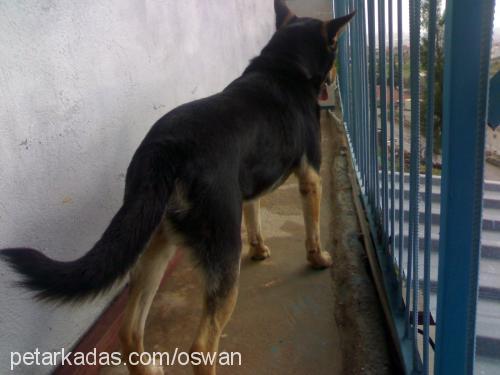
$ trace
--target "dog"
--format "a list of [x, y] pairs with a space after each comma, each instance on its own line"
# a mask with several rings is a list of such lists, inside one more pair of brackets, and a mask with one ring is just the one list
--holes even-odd
[[[277, 30], [258, 56], [252, 60], [241, 76], [232, 82], [220, 93], [179, 106], [159, 119], [152, 127], [136, 151], [127, 170], [123, 204], [92, 249], [81, 258], [68, 262], [54, 261], [36, 250], [27, 248], [1, 249], [0, 256], [23, 277], [21, 284], [35, 293], [38, 299], [62, 302], [86, 301], [109, 289], [119, 280], [129, 275], [129, 295], [120, 336], [124, 355], [144, 352], [143, 333], [148, 312], [165, 270], [177, 246], [189, 249], [204, 273], [204, 308], [197, 334], [191, 348], [192, 352], [217, 352], [220, 335], [231, 315], [237, 299], [242, 244], [240, 228], [243, 216], [247, 227], [251, 259], [264, 260], [271, 254], [262, 237], [259, 213], [259, 197], [277, 187], [293, 172], [298, 178], [305, 223], [307, 260], [313, 268], [322, 269], [332, 266], [331, 256], [320, 245], [319, 218], [321, 188], [319, 170], [321, 161], [319, 108], [317, 98], [334, 62], [337, 37], [355, 13], [325, 22], [316, 19], [296, 17], [283, 1], [275, 0]], [[131, 374], [161, 374], [161, 369], [149, 366], [127, 364]], [[215, 365], [201, 365], [194, 368], [196, 374], [215, 374]]]

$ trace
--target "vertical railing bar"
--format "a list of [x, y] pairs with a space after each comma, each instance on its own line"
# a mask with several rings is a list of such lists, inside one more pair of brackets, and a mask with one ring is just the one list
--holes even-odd
[[[354, 47], [356, 55], [356, 61], [355, 65], [356, 71], [356, 90], [358, 98], [357, 99], [357, 120], [359, 143], [360, 148], [359, 151], [359, 160], [361, 180], [364, 187], [365, 184], [365, 156], [366, 158], [365, 149], [365, 140], [363, 136], [364, 132], [363, 119], [363, 108], [362, 85], [362, 76], [361, 72], [362, 66], [361, 61], [360, 34], [360, 17], [355, 17], [354, 21], [355, 31], [355, 43]], [[355, 4], [359, 0], [352, 0], [350, 12], [356, 8]]]
[[377, 130], [377, 115], [376, 92], [376, 69], [375, 46], [375, 6], [373, 1], [368, 2], [368, 28], [369, 50], [369, 77], [370, 99], [370, 138], [372, 145], [372, 168], [375, 176], [373, 176], [375, 189], [373, 193], [373, 204], [374, 212], [378, 212], [380, 205], [379, 198], [380, 200], [380, 188], [378, 166]]
[[[339, 50], [339, 73], [338, 71], [339, 78], [337, 81], [339, 86], [340, 98], [340, 103], [342, 107], [343, 119], [344, 122], [347, 123], [348, 113], [347, 103], [348, 99], [347, 94], [347, 68], [346, 70], [347, 62], [346, 52], [347, 48], [347, 32], [340, 34], [338, 52]], [[341, 4], [341, 2], [339, 1], [332, 0], [335, 11], [335, 16], [337, 17], [343, 15]]]
[[362, 84], [362, 118], [363, 116], [362, 124], [364, 144], [364, 149], [365, 157], [364, 161], [365, 165], [365, 194], [367, 193], [369, 184], [370, 172], [370, 167], [369, 160], [370, 156], [369, 151], [370, 151], [368, 133], [369, 120], [368, 107], [368, 93], [366, 87], [367, 82], [366, 77], [366, 72], [367, 68], [366, 61], [366, 51], [364, 7], [364, 0], [358, 0], [359, 20], [359, 24], [360, 54], [360, 58], [361, 62], [360, 67], [360, 73]]
[[[349, 44], [350, 60], [350, 66], [351, 88], [352, 95], [351, 106], [351, 115], [353, 138], [354, 143], [355, 147], [355, 154], [357, 163], [356, 167], [359, 171], [359, 148], [358, 125], [358, 111], [356, 110], [357, 102], [357, 81], [356, 83], [357, 75], [355, 72], [357, 65], [355, 49], [355, 39], [356, 35], [355, 26], [355, 20], [352, 21], [354, 22], [350, 22], [350, 30], [349, 34], [350, 40]], [[347, 7], [346, 14], [351, 11], [351, 1], [353, 0], [348, 0], [346, 6]]]
[[380, 101], [382, 144], [381, 143], [382, 153], [382, 191], [383, 195], [382, 200], [383, 228], [383, 235], [384, 243], [386, 243], [388, 228], [388, 179], [387, 156], [387, 133], [386, 94], [386, 74], [385, 41], [385, 0], [379, 0], [378, 19], [379, 31], [378, 29], [379, 41], [379, 67], [380, 89]]
[[[343, 112], [344, 122], [352, 135], [352, 122], [351, 118], [352, 96], [352, 89], [350, 69], [350, 45], [349, 47], [350, 39], [351, 26], [349, 23], [345, 33], [341, 33], [339, 44], [340, 42], [340, 72], [341, 78], [340, 82], [343, 94]], [[344, 0], [336, 2], [339, 16], [344, 15], [348, 13], [347, 0]], [[351, 135], [351, 143], [353, 151], [355, 146]]]
[[[350, 86], [351, 96], [351, 129], [353, 137], [353, 141], [355, 152], [355, 156], [357, 161], [359, 162], [359, 157], [358, 153], [359, 149], [357, 129], [357, 113], [355, 109], [356, 103], [356, 74], [354, 74], [354, 70], [356, 67], [355, 61], [356, 57], [354, 52], [355, 24], [354, 20], [350, 23], [349, 32], [349, 52], [350, 56], [349, 61], [349, 72], [351, 87]], [[351, 0], [347, 0], [346, 7], [346, 14], [350, 12], [350, 4]]]
[[[357, 99], [358, 95], [357, 91], [358, 87], [357, 82], [357, 76], [356, 71], [358, 64], [357, 65], [356, 43], [355, 38], [356, 40], [356, 22], [354, 19], [353, 22], [350, 22], [350, 42], [349, 46], [350, 58], [350, 74], [352, 79], [351, 82], [351, 90], [353, 94], [352, 107], [352, 123], [353, 127], [354, 139], [356, 146], [355, 156], [357, 161], [356, 167], [359, 172], [359, 151], [360, 147], [359, 142], [358, 114], [357, 105]], [[346, 6], [346, 13], [350, 12], [352, 8], [351, 4], [353, 0], [348, 0]]]
[[363, 155], [363, 172], [362, 179], [363, 181], [362, 191], [365, 196], [369, 188], [369, 172], [368, 163], [369, 157], [367, 140], [366, 135], [366, 121], [367, 123], [366, 114], [366, 94], [364, 88], [365, 83], [364, 76], [365, 67], [364, 63], [363, 52], [362, 23], [363, 22], [361, 8], [362, 0], [356, 0], [355, 4], [355, 8], [357, 12], [358, 23], [357, 26], [358, 46], [359, 54], [359, 67], [358, 71], [360, 76], [360, 80], [361, 118], [361, 136], [363, 143], [363, 147], [362, 151]]
[[420, 92], [419, 81], [420, 27], [420, 0], [411, 0], [413, 15], [413, 29], [411, 65], [411, 77], [412, 81], [411, 90], [412, 99], [411, 122], [411, 152], [412, 166], [413, 188], [411, 192], [411, 199], [413, 202], [413, 209], [410, 208], [410, 213], [413, 217], [412, 233], [413, 277], [413, 335], [415, 368], [417, 367], [418, 349], [417, 345], [418, 329], [418, 315], [419, 265], [419, 192], [420, 179], [419, 177], [420, 157]]
[[404, 158], [404, 92], [403, 72], [404, 68], [403, 64], [403, 31], [402, 22], [403, 18], [402, 13], [402, 0], [398, 0], [397, 10], [398, 14], [398, 77], [399, 99], [399, 178], [399, 258], [399, 269], [400, 285], [402, 288], [403, 272], [403, 259], [404, 237]]
[[432, 193], [433, 161], [434, 123], [435, 63], [436, 32], [437, 24], [437, 4], [436, 0], [429, 0], [429, 7], [428, 42], [427, 71], [427, 100], [426, 123], [426, 160], [425, 191], [425, 216], [424, 239], [424, 305], [423, 370], [424, 374], [429, 374], [429, 336], [430, 314], [430, 261], [432, 242], [431, 236], [432, 218]]
[[[349, 115], [346, 122], [351, 136], [351, 142], [354, 151], [355, 148], [355, 141], [353, 138], [353, 128], [352, 130], [353, 123], [351, 111], [352, 101], [352, 79], [350, 65], [351, 67], [351, 39], [350, 35], [352, 30], [352, 25], [349, 23], [345, 33], [346, 47], [345, 53], [346, 70], [347, 74], [346, 85], [348, 98], [348, 111]], [[344, 0], [342, 6], [343, 4], [343, 9], [342, 14], [347, 14], [348, 12], [347, 0]]]
[[493, 26], [494, 0], [463, 0], [459, 1], [448, 1], [446, 7], [445, 49], [445, 67], [443, 97], [443, 151], [441, 199], [439, 266], [435, 370], [437, 374], [474, 373], [476, 324], [482, 215], [482, 202], [484, 167], [484, 154], [490, 54]]
[[[353, 72], [354, 66], [353, 62], [354, 56], [353, 52], [354, 38], [353, 26], [350, 22], [348, 30], [349, 41], [348, 56], [348, 73], [350, 85], [349, 91], [350, 97], [349, 103], [350, 103], [349, 109], [350, 111], [349, 123], [352, 136], [352, 140], [355, 154], [358, 160], [358, 152], [359, 150], [356, 117], [354, 108], [355, 104], [355, 94], [356, 86], [354, 81], [356, 76], [351, 72]], [[345, 14], [348, 14], [350, 10], [349, 3], [351, 1], [347, 1], [345, 5]]]
[[389, 42], [389, 69], [390, 91], [389, 111], [390, 131], [390, 140], [391, 148], [390, 157], [391, 179], [391, 193], [390, 198], [391, 202], [390, 221], [390, 234], [391, 242], [390, 244], [392, 257], [394, 261], [395, 243], [395, 152], [394, 145], [395, 141], [394, 110], [394, 59], [393, 48], [394, 50], [393, 41], [393, 4], [392, 0], [389, 0], [388, 4]]
[[[412, 284], [413, 264], [413, 238], [412, 234], [413, 220], [412, 212], [413, 204], [411, 197], [413, 186], [412, 174], [413, 172], [410, 165], [410, 174], [409, 189], [410, 193], [408, 217], [408, 229], [407, 262], [406, 292], [405, 314], [406, 318], [405, 335], [410, 338], [413, 333], [410, 329], [411, 319], [410, 315], [411, 313], [411, 290], [413, 283]], [[413, 2], [410, 0], [409, 5], [409, 14], [410, 36], [410, 59], [413, 52], [413, 43], [414, 45], [413, 37], [414, 33], [413, 29], [414, 23], [413, 18], [414, 20]], [[411, 82], [410, 86], [411, 102], [413, 103], [414, 99], [412, 89], [413, 85]], [[411, 130], [411, 136], [414, 134]], [[410, 60], [410, 67], [412, 63]]]
[[367, 152], [368, 151], [366, 133], [367, 120], [366, 115], [366, 94], [364, 88], [365, 81], [364, 78], [364, 72], [365, 68], [363, 54], [363, 42], [362, 25], [363, 21], [362, 12], [362, 0], [358, 0], [357, 4], [357, 8], [359, 12], [358, 29], [358, 37], [360, 65], [359, 74], [360, 72], [362, 109], [361, 113], [362, 123], [361, 125], [362, 129], [363, 149], [364, 157], [363, 161], [364, 167], [364, 181], [365, 193], [367, 186], [368, 160], [369, 156]]
[[[365, 162], [364, 143], [363, 132], [362, 109], [362, 78], [361, 73], [360, 38], [360, 17], [355, 17], [355, 39], [354, 37], [355, 43], [354, 47], [356, 54], [356, 68], [355, 72], [357, 80], [357, 88], [356, 88], [358, 96], [357, 105], [357, 124], [359, 143], [359, 160], [361, 180], [364, 185]], [[356, 9], [356, 4], [357, 0], [351, 0], [351, 7], [349, 13]]]
[[[362, 84], [361, 80], [362, 78], [360, 73], [361, 69], [360, 50], [359, 40], [360, 36], [359, 29], [359, 17], [355, 17], [354, 21], [355, 33], [355, 44], [353, 47], [355, 51], [356, 55], [355, 67], [356, 85], [356, 89], [358, 97], [357, 100], [357, 117], [358, 133], [360, 149], [359, 150], [359, 168], [361, 179], [361, 184], [364, 185], [364, 161], [365, 157], [364, 148], [363, 129], [362, 116]], [[350, 12], [357, 7], [355, 5], [358, 0], [352, 0]]]
[[373, 172], [372, 165], [370, 161], [372, 155], [372, 150], [369, 131], [370, 131], [370, 118], [369, 105], [368, 72], [367, 50], [366, 31], [366, 13], [365, 4], [364, 0], [360, 0], [361, 22], [362, 47], [363, 67], [364, 67], [363, 72], [363, 88], [364, 94], [363, 94], [365, 106], [364, 110], [365, 116], [365, 123], [364, 127], [365, 131], [365, 136], [367, 147], [367, 152], [368, 156], [367, 161], [368, 179], [370, 186], [368, 191], [373, 191]]

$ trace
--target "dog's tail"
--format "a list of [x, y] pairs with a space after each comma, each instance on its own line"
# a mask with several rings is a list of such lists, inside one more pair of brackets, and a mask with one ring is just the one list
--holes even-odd
[[140, 189], [141, 193], [136, 195], [133, 199], [126, 199], [123, 205], [116, 214], [100, 239], [84, 256], [73, 261], [65, 262], [50, 259], [37, 250], [26, 248], [13, 248], [1, 250], [0, 257], [7, 261], [11, 267], [23, 276], [20, 284], [36, 293], [38, 299], [65, 302], [71, 302], [91, 298], [108, 289], [132, 267], [153, 233], [162, 220], [168, 195], [165, 187], [161, 189], [151, 185]]

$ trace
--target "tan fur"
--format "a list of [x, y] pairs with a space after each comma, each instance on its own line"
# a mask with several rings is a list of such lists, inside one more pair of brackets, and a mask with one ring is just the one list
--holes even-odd
[[191, 204], [188, 199], [186, 190], [183, 184], [178, 180], [175, 183], [173, 191], [168, 201], [168, 208], [172, 211], [178, 213], [186, 212], [191, 208]]
[[[182, 238], [177, 235], [165, 221], [161, 228], [157, 230], [150, 240], [146, 249], [131, 272], [129, 298], [127, 304], [120, 334], [123, 358], [127, 360], [131, 352], [141, 353], [145, 351], [143, 341], [145, 324], [148, 313], [166, 268], [177, 246], [182, 244]], [[221, 333], [231, 316], [237, 301], [239, 268], [234, 285], [224, 296], [218, 296], [214, 301], [213, 296], [206, 295], [203, 313], [199, 326], [197, 336], [191, 348], [191, 352], [217, 352]], [[141, 365], [133, 366], [127, 363], [130, 374], [135, 375], [159, 375], [163, 374], [162, 368], [156, 365], [145, 366]], [[215, 375], [215, 366], [205, 366], [201, 365], [194, 367], [194, 373], [198, 375]]]
[[[191, 348], [191, 353], [196, 352], [213, 353], [218, 351], [220, 337], [225, 326], [230, 319], [237, 301], [238, 289], [238, 283], [236, 282], [231, 290], [224, 297], [219, 297], [215, 303], [215, 308], [210, 308], [207, 297], [204, 305], [203, 314], [199, 324], [197, 336]], [[194, 375], [216, 375], [216, 365], [200, 365], [194, 367]]]
[[248, 236], [249, 248], [250, 246], [249, 254], [252, 259], [257, 260], [262, 260], [270, 256], [270, 250], [264, 243], [261, 231], [260, 208], [260, 200], [256, 198], [256, 200], [245, 202], [243, 206], [244, 217]]
[[[120, 335], [122, 346], [123, 357], [126, 361], [131, 352], [142, 353], [144, 350], [143, 338], [146, 319], [152, 302], [169, 261], [174, 253], [176, 244], [175, 236], [172, 230], [165, 224], [158, 229], [153, 235], [146, 249], [139, 259], [130, 274], [130, 286], [129, 295], [121, 330]], [[135, 365], [127, 364], [131, 375], [155, 375], [164, 373], [160, 367]]]
[[307, 259], [314, 268], [322, 268], [329, 267], [332, 263], [330, 255], [325, 251], [322, 250], [320, 240], [320, 221], [321, 185], [321, 179], [319, 175], [307, 162], [304, 158], [296, 172], [296, 175], [299, 181], [299, 188], [301, 195], [306, 234], [306, 242]]

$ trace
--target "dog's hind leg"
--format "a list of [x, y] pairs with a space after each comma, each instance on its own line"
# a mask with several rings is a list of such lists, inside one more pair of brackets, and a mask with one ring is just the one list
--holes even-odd
[[[229, 320], [236, 304], [238, 292], [239, 264], [239, 260], [235, 260], [230, 266], [221, 270], [221, 275], [216, 287], [212, 282], [208, 281], [206, 287], [203, 314], [199, 326], [197, 336], [191, 348], [191, 355], [200, 355], [201, 352], [207, 359], [207, 355], [213, 358], [217, 358], [220, 337], [225, 326]], [[212, 363], [202, 363], [194, 367], [194, 373], [197, 375], [216, 375], [216, 360]]]
[[332, 266], [332, 261], [328, 252], [322, 250], [320, 238], [320, 215], [321, 193], [321, 179], [318, 172], [306, 162], [302, 162], [296, 173], [299, 183], [299, 188], [302, 200], [303, 211], [306, 233], [306, 243], [307, 259], [313, 268], [320, 269], [326, 268]]
[[249, 245], [249, 254], [252, 260], [263, 260], [269, 257], [271, 253], [268, 247], [264, 243], [261, 231], [260, 208], [260, 200], [256, 198], [256, 200], [245, 202], [243, 206], [243, 209]]
[[231, 316], [237, 300], [241, 252], [241, 201], [232, 200], [229, 195], [234, 193], [235, 189], [227, 194], [221, 194], [213, 197], [210, 207], [204, 207], [204, 221], [201, 225], [200, 236], [193, 249], [200, 261], [200, 265], [204, 272], [205, 288], [203, 311], [196, 337], [191, 348], [192, 356], [209, 355], [215, 357], [215, 361], [194, 366], [194, 373], [198, 375], [215, 375], [217, 362], [219, 339], [224, 328]]
[[[144, 350], [143, 340], [145, 323], [149, 310], [162, 278], [167, 265], [175, 250], [175, 246], [169, 235], [168, 231], [164, 227], [160, 227], [153, 235], [146, 249], [141, 256], [132, 270], [130, 276], [130, 284], [129, 295], [121, 330], [120, 335], [122, 345], [123, 359], [127, 363], [130, 373], [134, 375], [152, 375], [163, 374], [162, 368], [154, 364], [131, 364], [132, 359], [134, 363], [139, 360], [139, 356]], [[133, 358], [130, 353], [134, 353]]]

